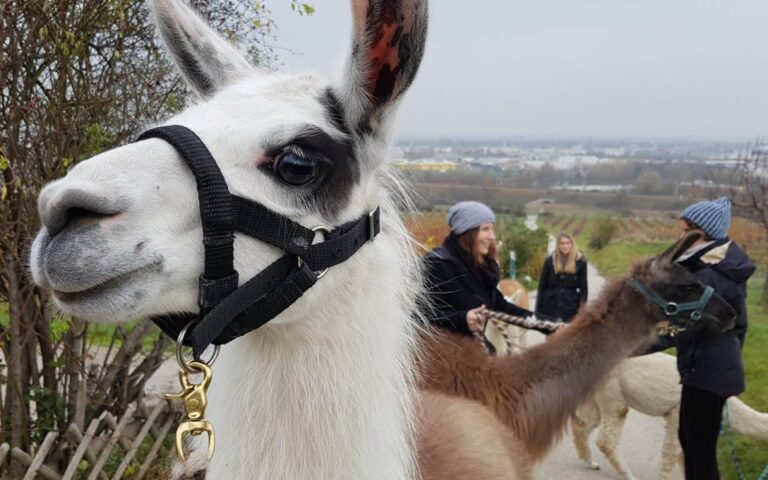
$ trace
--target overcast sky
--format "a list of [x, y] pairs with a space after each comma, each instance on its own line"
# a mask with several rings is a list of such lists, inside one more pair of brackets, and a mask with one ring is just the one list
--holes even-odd
[[[404, 101], [397, 122], [398, 139], [475, 138], [611, 138], [729, 140], [748, 142], [768, 133], [768, 0], [431, 0], [427, 50], [417, 79]], [[291, 71], [316, 70], [335, 75], [342, 70], [348, 49], [352, 26], [349, 2], [342, 0], [310, 0], [317, 10], [313, 16], [303, 18], [289, 11], [288, 0], [271, 0], [270, 7], [278, 27], [278, 41], [280, 61]]]

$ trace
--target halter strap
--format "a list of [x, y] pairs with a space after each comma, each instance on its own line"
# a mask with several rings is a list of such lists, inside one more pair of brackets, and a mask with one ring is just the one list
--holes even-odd
[[[230, 194], [223, 176], [213, 157], [201, 139], [188, 128], [176, 125], [155, 128], [144, 132], [138, 139], [158, 138], [167, 142], [177, 150], [194, 175], [197, 185], [203, 231], [205, 262], [204, 272], [200, 278], [198, 303], [200, 307], [199, 319], [192, 327], [184, 342], [192, 347], [197, 359], [210, 344], [222, 345], [265, 324], [283, 311], [312, 287], [327, 269], [345, 261], [367, 242], [372, 241], [381, 229], [379, 207], [356, 220], [344, 224], [332, 230], [321, 227], [310, 229], [253, 201]], [[233, 253], [234, 229], [288, 252], [238, 288], [238, 274], [233, 265]], [[151, 319], [166, 333], [174, 339], [190, 320], [190, 315], [167, 315]], [[318, 228], [325, 233], [324, 241], [316, 244], [312, 243]]]
[[199, 294], [198, 303], [203, 313], [207, 313], [215, 305], [237, 288], [238, 282], [238, 275], [233, 266], [233, 244], [234, 240], [233, 227], [232, 200], [225, 179], [208, 149], [199, 137], [190, 129], [177, 125], [171, 125], [148, 130], [141, 134], [137, 141], [153, 138], [159, 138], [170, 144], [180, 155], [192, 172], [196, 180], [203, 231], [203, 240], [205, 260], [204, 271], [199, 280]]
[[714, 294], [714, 288], [710, 286], [706, 286], [699, 300], [690, 302], [678, 303], [666, 300], [649, 288], [642, 282], [638, 279], [634, 278], [629, 281], [630, 286], [644, 296], [654, 304], [660, 307], [666, 316], [669, 317], [673, 324], [685, 324], [688, 322], [681, 322], [678, 317], [679, 313], [691, 311], [691, 313], [689, 317], [693, 325], [702, 318], [704, 309]]

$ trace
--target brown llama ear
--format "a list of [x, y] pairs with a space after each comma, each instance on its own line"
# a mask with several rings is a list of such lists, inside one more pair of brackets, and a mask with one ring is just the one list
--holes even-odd
[[352, 47], [343, 88], [342, 100], [348, 124], [355, 133], [361, 136], [365, 135], [386, 136], [388, 124], [398, 100], [412, 83], [422, 59], [427, 27], [427, 0], [352, 0], [353, 26]]
[[685, 252], [695, 243], [699, 240], [705, 237], [704, 233], [698, 230], [694, 230], [686, 233], [676, 242], [656, 258], [653, 265], [657, 267], [667, 267], [671, 265]]

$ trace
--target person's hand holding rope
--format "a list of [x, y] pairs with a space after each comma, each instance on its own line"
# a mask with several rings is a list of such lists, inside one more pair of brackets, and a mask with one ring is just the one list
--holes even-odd
[[485, 310], [485, 305], [481, 305], [481, 306], [467, 311], [466, 318], [467, 325], [470, 331], [476, 336], [483, 333], [485, 326], [485, 318], [481, 315], [481, 311]]

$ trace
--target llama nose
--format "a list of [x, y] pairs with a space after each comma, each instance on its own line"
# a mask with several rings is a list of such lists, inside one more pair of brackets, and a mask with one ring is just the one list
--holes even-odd
[[105, 217], [123, 212], [128, 207], [120, 197], [106, 195], [97, 188], [80, 186], [69, 187], [55, 184], [44, 189], [38, 199], [38, 210], [42, 222], [51, 237], [57, 234], [72, 222], [78, 219]]

